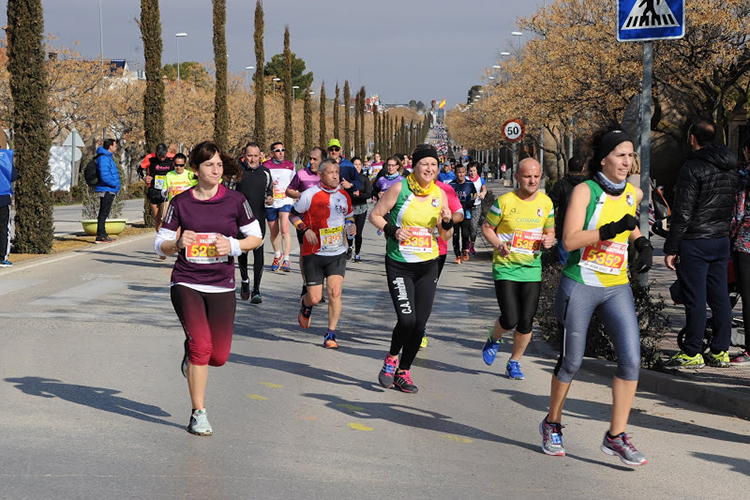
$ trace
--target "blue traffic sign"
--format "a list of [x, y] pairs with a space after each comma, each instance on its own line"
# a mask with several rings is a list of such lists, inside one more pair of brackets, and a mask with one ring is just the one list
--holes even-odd
[[665, 39], [676, 39], [684, 37], [685, 27], [685, 0], [617, 0], [617, 41], [645, 41]]

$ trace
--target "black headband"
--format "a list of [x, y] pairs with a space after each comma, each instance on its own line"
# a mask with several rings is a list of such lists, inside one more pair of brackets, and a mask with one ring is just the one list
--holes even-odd
[[629, 135], [625, 132], [621, 130], [613, 130], [606, 133], [602, 138], [596, 152], [596, 162], [599, 163], [604, 158], [622, 142], [633, 142]]
[[415, 165], [422, 159], [429, 157], [435, 158], [439, 162], [438, 151], [432, 146], [427, 147], [421, 147], [415, 150], [412, 156], [412, 164]]

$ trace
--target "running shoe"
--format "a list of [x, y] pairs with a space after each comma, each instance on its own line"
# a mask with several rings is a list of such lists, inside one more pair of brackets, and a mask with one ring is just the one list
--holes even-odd
[[191, 415], [190, 422], [187, 428], [188, 432], [197, 435], [204, 436], [208, 436], [212, 435], [212, 428], [208, 421], [207, 417], [206, 408], [201, 408], [203, 409], [194, 410]]
[[273, 271], [274, 272], [279, 270], [280, 268], [280, 258], [278, 257], [274, 257], [271, 267], [271, 271]]
[[378, 231], [377, 229], [377, 236], [381, 236], [383, 235], [383, 231], [379, 229]]
[[96, 238], [95, 241], [96, 244], [111, 243], [116, 241], [108, 236], [104, 238]]
[[361, 263], [361, 259], [359, 255], [355, 255], [354, 260], [355, 263]]
[[468, 245], [468, 249], [471, 255], [476, 255], [475, 247], [474, 246], [474, 242], [470, 241]]
[[309, 307], [304, 304], [304, 299], [301, 302], [301, 307], [298, 316], [298, 321], [300, 326], [304, 329], [308, 329], [310, 325], [311, 321], [311, 317], [312, 307]]
[[246, 301], [250, 299], [250, 289], [249, 282], [243, 282], [245, 281], [241, 282], [241, 300]]
[[634, 466], [644, 465], [648, 462], [645, 456], [636, 449], [631, 442], [626, 433], [622, 433], [614, 438], [610, 438], [606, 432], [600, 449], [605, 453], [612, 456], [618, 456], [622, 462], [627, 465]]
[[257, 289], [252, 292], [251, 300], [250, 300], [252, 304], [261, 304], [262, 302], [262, 298], [260, 293]]
[[284, 272], [290, 272], [292, 271], [291, 264], [289, 260], [285, 260], [282, 265], [280, 269]]
[[565, 456], [565, 450], [562, 441], [562, 425], [558, 423], [549, 423], [546, 416], [539, 426], [539, 431], [542, 436], [542, 450], [545, 454], [553, 456]]
[[389, 388], [393, 385], [394, 381], [394, 377], [398, 364], [398, 357], [395, 357], [388, 354], [385, 359], [383, 367], [378, 377], [379, 382], [384, 388]]
[[730, 362], [733, 366], [736, 365], [745, 365], [750, 366], [750, 354], [746, 351], [732, 358]]
[[395, 375], [393, 382], [394, 386], [403, 392], [410, 393], [417, 393], [418, 389], [416, 385], [412, 382], [409, 370], [404, 370]]
[[0, 261], [0, 267], [11, 267], [12, 265], [12, 263], [11, 262], [7, 260], [2, 260], [4, 261]]
[[509, 359], [506, 365], [506, 372], [509, 379], [516, 380], [524, 380], [524, 375], [520, 368], [520, 362], [512, 359]]
[[468, 261], [470, 257], [469, 256], [469, 252], [468, 250], [464, 250], [462, 257], [463, 262], [464, 261]]
[[428, 340], [426, 334], [424, 334], [421, 341], [420, 346], [420, 348], [426, 348], [428, 344]]
[[711, 352], [707, 352], [704, 357], [705, 364], [711, 367], [720, 367], [722, 368], [730, 366], [730, 359], [727, 351], [722, 351], [721, 353], [715, 354]]
[[327, 348], [328, 349], [334, 349], [338, 348], [338, 344], [336, 341], [335, 333], [329, 332], [327, 332], [324, 338], [323, 347]]
[[694, 356], [688, 356], [684, 351], [680, 351], [670, 359], [669, 366], [677, 368], [704, 368], [704, 361], [703, 356], [699, 353]]
[[501, 343], [501, 340], [495, 340], [490, 336], [485, 343], [482, 349], [482, 353], [484, 361], [487, 365], [492, 365], [495, 359]]
[[461, 257], [456, 257], [454, 261], [455, 264], [461, 264], [462, 262], [462, 261]]
[[349, 246], [346, 253], [346, 261], [351, 260], [351, 259], [353, 255], [353, 248], [350, 246]]
[[184, 355], [181, 364], [181, 372], [186, 379], [187, 377], [187, 373], [189, 353], [189, 343], [188, 339], [185, 339], [184, 344]]

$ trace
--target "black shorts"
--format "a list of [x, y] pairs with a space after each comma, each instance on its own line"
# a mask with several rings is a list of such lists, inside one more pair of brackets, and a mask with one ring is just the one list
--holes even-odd
[[499, 320], [501, 327], [507, 331], [514, 329], [521, 334], [528, 334], [532, 332], [533, 322], [537, 310], [541, 288], [541, 282], [520, 282], [505, 280], [494, 280], [497, 301], [501, 312]]
[[310, 286], [323, 285], [324, 279], [329, 276], [336, 275], [344, 277], [346, 266], [346, 253], [333, 256], [323, 256], [315, 254], [304, 256], [303, 265], [306, 282], [306, 286]]
[[149, 187], [146, 194], [147, 198], [152, 205], [157, 205], [165, 202], [166, 200], [162, 195], [161, 191], [153, 187]]

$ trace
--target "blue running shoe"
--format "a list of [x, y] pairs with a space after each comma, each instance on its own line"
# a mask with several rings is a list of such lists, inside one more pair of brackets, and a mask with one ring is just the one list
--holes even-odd
[[501, 340], [495, 340], [490, 336], [487, 340], [482, 349], [483, 358], [485, 363], [488, 365], [492, 365], [494, 363], [499, 347], [501, 343]]
[[520, 362], [512, 359], [509, 359], [506, 365], [506, 370], [508, 377], [513, 380], [524, 380], [524, 375], [520, 368]]

